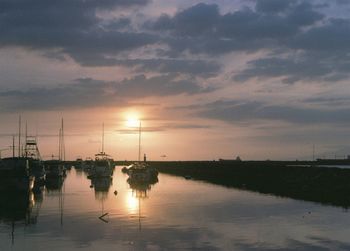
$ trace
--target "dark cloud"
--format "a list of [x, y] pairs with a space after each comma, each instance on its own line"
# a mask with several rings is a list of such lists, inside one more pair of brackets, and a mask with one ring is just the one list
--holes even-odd
[[219, 73], [221, 69], [221, 65], [215, 62], [211, 61], [200, 60], [182, 59], [169, 59], [165, 58], [163, 59], [160, 58], [156, 59], [132, 59], [118, 60], [114, 63], [125, 66], [135, 67], [137, 71], [153, 71], [161, 73], [176, 73], [191, 74], [200, 76], [205, 77], [215, 76]]
[[[28, 48], [40, 50], [47, 50], [54, 49], [58, 52], [68, 54], [78, 62], [84, 65], [97, 65], [110, 64], [107, 55], [110, 56], [124, 50], [131, 50], [155, 42], [155, 38], [151, 35], [133, 32], [119, 32], [115, 29], [125, 28], [131, 21], [126, 18], [111, 20], [107, 23], [97, 15], [99, 10], [109, 11], [115, 9], [147, 4], [149, 0], [100, 0], [77, 0], [73, 1], [69, 0], [57, 0], [53, 1], [37, 0], [4, 0], [0, 2], [0, 46], [22, 46]], [[97, 64], [92, 63], [90, 59], [96, 57], [98, 62]]]
[[219, 10], [218, 6], [214, 4], [209, 5], [202, 3], [196, 5], [177, 13], [173, 18], [167, 15], [163, 15], [151, 25], [156, 30], [171, 31], [178, 35], [185, 36], [196, 36], [208, 33], [208, 35], [212, 34], [220, 18]]
[[256, 6], [256, 11], [260, 12], [271, 13], [282, 12], [287, 10], [292, 4], [296, 2], [295, 0], [286, 0], [282, 1], [278, 0], [258, 0]]
[[214, 87], [203, 87], [193, 79], [183, 79], [179, 74], [168, 74], [148, 78], [144, 75], [140, 75], [118, 82], [110, 82], [86, 78], [75, 79], [73, 83], [59, 85], [51, 88], [47, 87], [39, 87], [21, 90], [12, 90], [0, 92], [0, 103], [1, 111], [5, 112], [23, 110], [44, 110], [91, 107], [108, 106], [114, 105], [123, 106], [131, 104], [135, 99], [149, 97], [164, 96], [168, 96], [184, 94], [190, 95], [215, 91]]
[[[267, 13], [253, 10], [246, 8], [233, 12], [220, 15], [218, 5], [213, 4], [209, 5], [201, 3], [177, 13], [173, 16], [163, 15], [152, 23], [149, 23], [145, 26], [157, 31], [168, 32], [170, 35], [169, 40], [175, 39], [173, 43], [166, 40], [174, 51], [182, 52], [188, 50], [194, 53], [205, 53], [212, 54], [238, 50], [256, 50], [264, 48], [270, 48], [276, 45], [285, 42], [284, 40], [291, 38], [301, 32], [303, 27], [311, 25], [323, 19], [323, 15], [313, 9], [312, 5], [306, 2], [290, 1], [293, 4], [280, 4], [279, 9], [287, 9], [283, 14], [272, 12]], [[264, 1], [257, 4], [258, 11], [270, 1]], [[265, 8], [272, 8], [271, 6]]]
[[117, 90], [118, 95], [122, 96], [135, 97], [162, 96], [166, 96], [184, 94], [194, 94], [211, 92], [215, 90], [215, 87], [203, 87], [197, 83], [194, 79], [181, 79], [179, 74], [168, 74], [166, 75], [156, 76], [148, 79], [145, 75], [140, 75], [123, 81], [118, 85]]
[[321, 26], [314, 27], [305, 32], [301, 33], [290, 41], [289, 46], [294, 49], [301, 49], [309, 51], [326, 52], [332, 53], [339, 52], [349, 51], [350, 47], [350, 19], [330, 19], [328, 22]]
[[[338, 61], [334, 65], [332, 60], [326, 58], [316, 54], [308, 54], [298, 57], [289, 57], [285, 58], [273, 57], [261, 58], [248, 62], [248, 67], [233, 78], [238, 81], [245, 81], [251, 78], [258, 77], [263, 77], [267, 78], [276, 77], [282, 77], [284, 83], [293, 83], [302, 79], [314, 79], [323, 80], [334, 75], [342, 72], [340, 64], [345, 63], [344, 68], [350, 69], [350, 65], [346, 62]], [[343, 75], [345, 79], [347, 75]]]
[[318, 97], [315, 97], [304, 99], [303, 102], [311, 104], [315, 104], [329, 107], [340, 106], [349, 106], [350, 104], [350, 97], [340, 96], [342, 97], [331, 97], [322, 96]]
[[327, 19], [325, 15], [318, 11], [320, 6], [311, 4], [313, 2], [293, 0], [284, 1], [268, 0], [261, 0], [256, 3], [255, 9], [245, 8], [232, 12], [221, 14], [218, 5], [201, 3], [184, 10], [177, 12], [174, 16], [163, 15], [153, 22], [147, 24], [146, 27], [154, 31], [159, 31], [165, 34], [161, 40], [169, 45], [170, 49], [165, 55], [174, 56], [188, 52], [195, 54], [207, 54], [211, 56], [220, 55], [230, 52], [254, 52], [264, 50], [271, 53], [268, 57], [262, 58], [249, 62], [246, 69], [236, 75], [234, 80], [245, 81], [253, 77], [282, 77], [284, 82], [291, 83], [301, 80], [317, 80], [330, 82], [346, 79], [350, 70], [348, 53], [350, 49], [350, 20], [344, 19]]
[[[289, 84], [300, 80], [337, 81], [348, 78], [350, 67], [350, 19], [329, 19], [320, 10], [320, 6], [311, 1], [297, 0], [257, 0], [252, 8], [244, 7], [232, 12], [222, 12], [218, 4], [199, 3], [186, 9], [180, 10], [173, 15], [164, 14], [140, 26], [135, 24], [131, 16], [104, 17], [98, 13], [106, 12], [121, 8], [146, 5], [150, 0], [74, 0], [55, 0], [50, 2], [42, 0], [2, 0], [0, 4], [0, 47], [17, 46], [37, 50], [44, 56], [64, 61], [68, 56], [83, 66], [92, 67], [121, 65], [133, 67], [138, 73], [151, 72], [162, 74], [187, 74], [193, 76], [207, 77], [218, 76], [222, 65], [210, 59], [232, 52], [243, 52], [247, 53], [263, 51], [269, 53], [267, 56], [248, 62], [245, 69], [240, 72], [235, 71], [234, 81], [246, 81], [255, 77], [272, 78], [277, 77]], [[154, 50], [148, 59], [126, 59], [130, 52], [147, 46], [162, 47], [162, 49]], [[167, 93], [169, 86], [162, 88], [158, 83], [153, 85], [146, 80], [142, 81], [150, 88], [158, 87], [159, 92]], [[181, 92], [185, 84], [179, 80], [176, 85], [171, 85], [172, 92]], [[187, 80], [186, 93], [196, 92], [197, 85]], [[195, 60], [191, 58], [192, 54], [198, 54], [211, 60]], [[141, 88], [131, 81], [129, 83], [134, 89]], [[155, 78], [154, 81], [165, 81]]]
[[239, 81], [245, 81], [255, 77], [264, 78], [268, 78], [281, 77], [284, 83], [293, 83], [300, 80], [314, 80], [330, 82], [338, 81], [346, 79], [349, 77], [350, 67], [350, 56], [343, 52], [338, 52], [334, 51], [330, 52], [324, 51], [304, 51], [295, 55], [267, 57], [263, 57], [255, 60], [249, 61], [246, 68], [234, 76], [234, 80]]
[[257, 122], [260, 120], [281, 121], [298, 124], [324, 123], [328, 124], [339, 123], [350, 123], [350, 109], [345, 108], [331, 109], [312, 108], [299, 106], [277, 105], [271, 105], [259, 102], [222, 101], [215, 101], [217, 102], [210, 103], [196, 109], [196, 114], [201, 117], [225, 121], [230, 123], [253, 122]]
[[350, 1], [348, 0], [336, 0], [336, 4], [337, 3], [341, 5], [343, 5], [350, 4]]

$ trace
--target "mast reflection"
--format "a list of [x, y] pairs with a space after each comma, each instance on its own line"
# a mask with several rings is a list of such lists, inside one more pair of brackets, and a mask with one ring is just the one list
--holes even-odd
[[157, 177], [152, 177], [152, 179], [141, 179], [129, 177], [127, 181], [131, 189], [131, 197], [127, 199], [129, 200], [127, 202], [129, 207], [133, 212], [131, 213], [136, 213], [136, 206], [137, 204], [138, 211], [138, 215], [139, 231], [141, 231], [141, 220], [142, 216], [141, 209], [141, 200], [148, 198], [148, 193], [154, 185], [158, 183], [158, 181], [159, 181]]
[[46, 179], [45, 186], [47, 193], [46, 195], [49, 197], [53, 197], [58, 198], [58, 208], [60, 219], [60, 223], [61, 227], [63, 226], [64, 210], [64, 202], [65, 188], [64, 184], [65, 178], [64, 176], [58, 176], [54, 177], [51, 177]]
[[105, 212], [104, 205], [104, 201], [107, 200], [109, 193], [110, 188], [112, 185], [112, 181], [113, 181], [112, 177], [91, 177], [91, 183], [90, 188], [94, 188], [95, 194], [95, 199], [101, 202], [101, 214], [98, 218], [102, 221], [106, 223], [109, 221], [104, 218], [108, 215], [108, 212]]

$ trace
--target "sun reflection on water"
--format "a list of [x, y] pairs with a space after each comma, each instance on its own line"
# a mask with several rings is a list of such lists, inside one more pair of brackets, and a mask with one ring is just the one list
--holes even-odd
[[126, 198], [126, 205], [128, 210], [130, 214], [134, 214], [138, 213], [138, 200], [134, 195], [132, 191], [133, 190], [129, 190], [127, 195]]

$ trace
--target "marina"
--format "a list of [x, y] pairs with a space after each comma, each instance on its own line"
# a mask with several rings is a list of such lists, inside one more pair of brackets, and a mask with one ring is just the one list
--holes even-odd
[[[67, 176], [63, 183], [55, 187], [47, 187], [40, 191], [21, 198], [11, 196], [9, 202], [0, 206], [0, 250], [24, 250], [33, 251], [39, 248], [54, 250], [93, 250], [97, 249], [108, 250], [154, 250], [171, 249], [228, 250], [266, 250], [270, 249], [293, 250], [298, 249], [307, 250], [312, 249], [347, 250], [350, 246], [348, 238], [350, 221], [347, 209], [341, 207], [327, 206], [321, 204], [268, 195], [215, 185], [201, 181], [187, 180], [181, 177], [159, 174], [157, 183], [146, 186], [128, 185], [128, 175], [121, 172], [122, 166], [116, 166], [112, 179], [95, 182], [89, 179], [83, 170], [73, 168], [67, 172]], [[9, 210], [16, 207], [16, 211]]]
[[56, 0], [0, 0], [0, 251], [129, 251], [350, 251], [350, 115], [350, 0], [205, 0]]

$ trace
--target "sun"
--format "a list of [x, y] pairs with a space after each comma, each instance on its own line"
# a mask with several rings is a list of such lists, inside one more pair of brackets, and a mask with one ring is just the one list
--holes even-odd
[[140, 123], [140, 120], [138, 114], [134, 113], [129, 113], [128, 115], [127, 113], [126, 120], [126, 125], [129, 127], [138, 127]]

